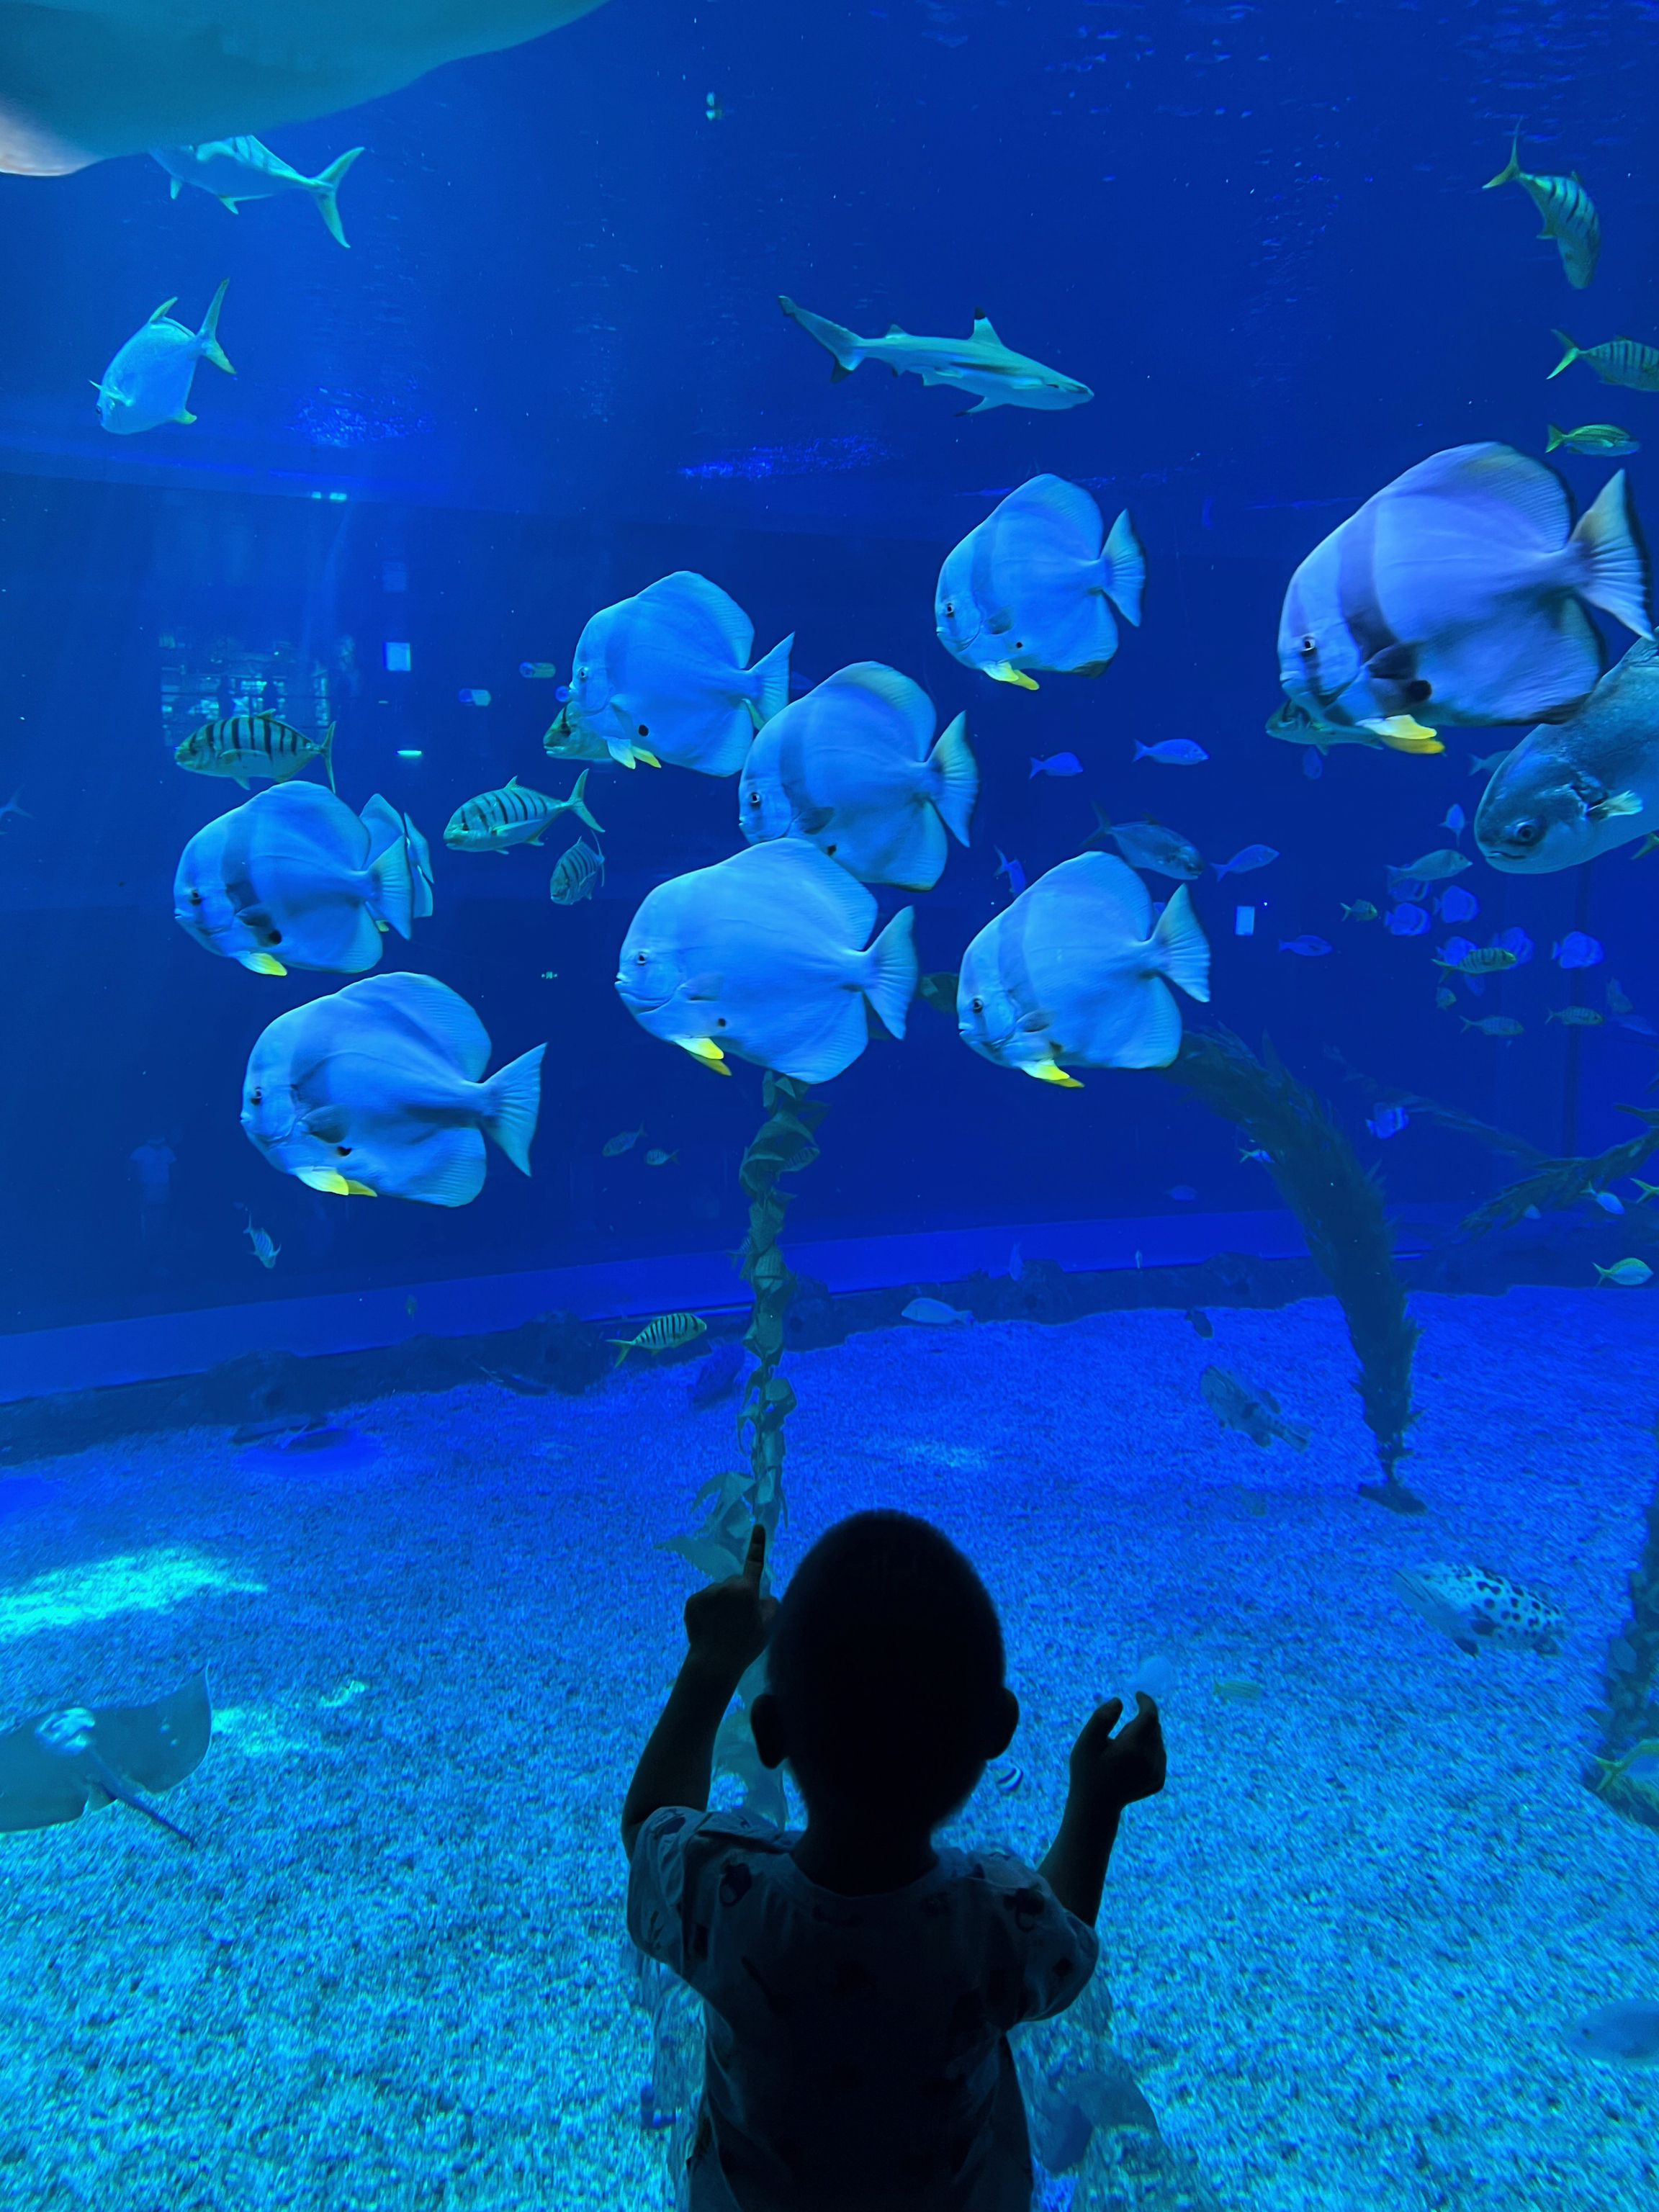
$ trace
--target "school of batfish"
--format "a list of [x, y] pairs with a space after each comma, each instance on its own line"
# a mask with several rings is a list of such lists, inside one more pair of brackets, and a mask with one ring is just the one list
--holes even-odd
[[[680, 570], [591, 616], [543, 750], [579, 771], [563, 797], [511, 781], [457, 805], [442, 842], [460, 854], [536, 847], [567, 813], [582, 830], [554, 862], [550, 901], [569, 906], [597, 895], [605, 862], [586, 785], [594, 769], [677, 769], [736, 781], [738, 849], [651, 890], [623, 933], [615, 988], [639, 1025], [722, 1075], [738, 1058], [808, 1083], [829, 1081], [860, 1056], [875, 1022], [900, 1039], [920, 981], [909, 905], [881, 921], [874, 886], [926, 895], [969, 837], [981, 775], [963, 712], [945, 722], [917, 681], [878, 660], [854, 661], [792, 697], [790, 635], [757, 658], [750, 617], [714, 581]], [[1333, 745], [1432, 756], [1452, 726], [1534, 725], [1516, 745], [1472, 763], [1488, 779], [1471, 826], [1479, 854], [1501, 872], [1559, 871], [1638, 836], [1659, 844], [1659, 673], [1646, 558], [1622, 471], [1579, 514], [1554, 470], [1505, 444], [1482, 440], [1432, 453], [1381, 488], [1304, 556], [1286, 585], [1277, 643], [1283, 701], [1267, 725], [1316, 772]], [[1152, 819], [1114, 823], [1099, 805], [1090, 846], [1034, 880], [999, 850], [1010, 900], [963, 949], [957, 974], [921, 981], [978, 1056], [1060, 1090], [1081, 1087], [1078, 1070], [1165, 1066], [1182, 1044], [1181, 999], [1208, 1000], [1210, 950], [1188, 890], [1207, 869], [1190, 840]], [[491, 1045], [470, 1006], [432, 976], [375, 976], [277, 1017], [254, 1046], [244, 1083], [243, 1127], [270, 1164], [319, 1190], [459, 1206], [483, 1187], [488, 1140], [528, 1174], [543, 1046], [486, 1077]], [[361, 975], [433, 909], [432, 854], [417, 826], [377, 793], [356, 813], [334, 791], [333, 728], [314, 738], [269, 715], [243, 713], [194, 731], [175, 751], [189, 771], [271, 786], [196, 833], [178, 863], [175, 916], [203, 948], [269, 978], [296, 969]], [[1101, 677], [1141, 616], [1148, 562], [1127, 511], [1109, 524], [1084, 486], [1041, 473], [1005, 495], [942, 559], [932, 610], [937, 639], [960, 666], [991, 682], [1035, 691], [1041, 678]], [[783, 313], [830, 354], [835, 381], [871, 361], [998, 407], [1069, 410], [1093, 397], [1088, 386], [1007, 347], [982, 313], [966, 339], [863, 336], [783, 299]], [[121, 434], [195, 420], [187, 404], [199, 361], [231, 371], [217, 336], [223, 284], [195, 330], [170, 318], [171, 300], [119, 349], [98, 385], [100, 420]], [[343, 246], [337, 192], [359, 149], [307, 179], [251, 137], [158, 151], [175, 196], [188, 183], [224, 200], [307, 193]], [[1410, 940], [1477, 916], [1460, 805], [1439, 826], [1455, 840], [1384, 871], [1390, 908], [1354, 899], [1342, 915]], [[1598, 214], [1579, 179], [1523, 171], [1517, 141], [1501, 174], [1532, 197], [1574, 288], [1590, 283], [1602, 245]], [[1532, 941], [1513, 928], [1483, 945], [1457, 934], [1426, 947], [1444, 1009], [1532, 959]], [[1583, 360], [1607, 383], [1659, 391], [1659, 351], [1624, 338], [1566, 352], [1552, 376]], [[1548, 450], [1616, 459], [1639, 450], [1620, 425], [1549, 426]], [[1566, 1026], [1655, 1030], [1610, 983], [1607, 1014], [1577, 1003], [1552, 1013]], [[1182, 736], [1133, 747], [1158, 768], [1202, 767], [1206, 749]], [[1213, 866], [1218, 881], [1273, 865], [1276, 849], [1253, 842]], [[1565, 973], [1599, 963], [1603, 948], [1575, 931], [1552, 954]], [[1637, 639], [1609, 673], [1594, 611]], [[1030, 779], [1082, 774], [1074, 752], [1030, 757]], [[1311, 932], [1279, 940], [1283, 952], [1318, 960], [1336, 948]], [[1462, 1028], [1510, 1039], [1522, 1024], [1498, 1012]], [[1370, 1126], [1391, 1137], [1409, 1117], [1389, 1108]], [[607, 1157], [632, 1147], [642, 1127], [606, 1144]], [[295, 779], [320, 761], [330, 788]], [[1144, 877], [1174, 882], [1156, 905]]]

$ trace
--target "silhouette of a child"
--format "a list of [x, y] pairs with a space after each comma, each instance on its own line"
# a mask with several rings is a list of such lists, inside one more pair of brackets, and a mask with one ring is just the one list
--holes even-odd
[[[1058, 2014], [1081, 1993], [1098, 1958], [1094, 1922], [1122, 1808], [1163, 1788], [1165, 1756], [1156, 1705], [1146, 1696], [1119, 1735], [1120, 1700], [1095, 1711], [1071, 1753], [1069, 1795], [1057, 1838], [1038, 1871], [1003, 1853], [934, 1848], [932, 1832], [963, 1803], [1018, 1725], [995, 1608], [970, 1563], [928, 1522], [886, 1510], [859, 1514], [831, 1528], [801, 1562], [780, 1606], [761, 1594], [765, 1540], [757, 1527], [742, 1573], [695, 1594], [685, 1607], [689, 1652], [627, 1794], [621, 1826], [630, 1863], [627, 1923], [640, 1949], [679, 1974], [705, 2002], [706, 2081], [689, 2171], [694, 2212], [1027, 2212], [1034, 2185], [1026, 2122], [1007, 2034], [1019, 2022]], [[808, 1809], [805, 1832], [784, 1834], [747, 1814], [707, 1812], [714, 1735], [740, 1676], [768, 1649], [768, 1688], [751, 1708], [756, 1747], [768, 1768], [787, 1759]]]

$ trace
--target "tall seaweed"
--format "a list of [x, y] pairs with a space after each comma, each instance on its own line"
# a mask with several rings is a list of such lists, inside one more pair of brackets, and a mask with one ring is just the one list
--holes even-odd
[[1176, 1060], [1160, 1073], [1238, 1127], [1251, 1146], [1263, 1154], [1276, 1185], [1303, 1229], [1311, 1255], [1342, 1307], [1361, 1370], [1356, 1386], [1376, 1444], [1382, 1480], [1360, 1487], [1363, 1494], [1397, 1512], [1421, 1512], [1424, 1504], [1399, 1479], [1397, 1468], [1413, 1420], [1412, 1369], [1419, 1328], [1407, 1310], [1404, 1287], [1395, 1268], [1392, 1237], [1380, 1186], [1361, 1164], [1322, 1098], [1288, 1072], [1267, 1038], [1260, 1059], [1232, 1031], [1220, 1029], [1187, 1034]]
[[1541, 1156], [1526, 1176], [1500, 1191], [1468, 1215], [1461, 1224], [1463, 1235], [1474, 1239], [1522, 1218], [1530, 1207], [1542, 1212], [1576, 1206], [1589, 1193], [1633, 1175], [1659, 1147], [1659, 1111], [1627, 1105], [1618, 1108], [1648, 1124], [1642, 1133], [1595, 1155], [1554, 1159]]

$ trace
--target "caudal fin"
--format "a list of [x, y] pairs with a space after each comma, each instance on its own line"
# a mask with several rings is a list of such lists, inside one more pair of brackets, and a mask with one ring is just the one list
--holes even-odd
[[1146, 574], [1146, 557], [1127, 510], [1119, 514], [1108, 537], [1103, 554], [1103, 587], [1112, 604], [1132, 626], [1139, 626], [1142, 599]]
[[965, 847], [969, 843], [969, 822], [979, 791], [980, 772], [967, 740], [965, 714], [958, 714], [942, 733], [927, 761], [932, 800], [951, 835]]
[[434, 910], [434, 878], [429, 842], [410, 817], [404, 815], [403, 822], [408, 844], [412, 886], [412, 917], [417, 921], [429, 916]]
[[1547, 453], [1552, 453], [1566, 443], [1569, 434], [1553, 423], [1548, 426]]
[[221, 282], [210, 304], [198, 335], [202, 356], [225, 373], [231, 374], [236, 374], [218, 341], [216, 334], [220, 313], [228, 289], [228, 279]]
[[1635, 519], [1627, 503], [1625, 471], [1620, 471], [1610, 480], [1574, 528], [1571, 543], [1583, 556], [1579, 587], [1585, 598], [1642, 637], [1653, 635], [1649, 607], [1649, 564]]
[[1561, 374], [1581, 356], [1583, 351], [1565, 332], [1556, 328], [1552, 333], [1565, 349], [1563, 356], [1553, 369], [1549, 372], [1546, 380], [1551, 380]]
[[746, 703], [757, 729], [787, 704], [789, 694], [789, 659], [794, 641], [793, 632], [754, 665], [747, 673], [756, 690]]
[[545, 1045], [533, 1048], [501, 1069], [481, 1086], [483, 1096], [483, 1129], [523, 1174], [531, 1174], [528, 1153], [538, 1118], [540, 1098], [540, 1072]]
[[361, 145], [342, 155], [315, 179], [309, 183], [320, 215], [331, 234], [341, 246], [349, 248], [349, 242], [344, 234], [337, 207], [337, 193], [340, 184], [356, 161], [365, 149]]
[[1187, 994], [1200, 1003], [1207, 1003], [1210, 996], [1209, 981], [1210, 949], [1193, 908], [1186, 884], [1177, 885], [1154, 930], [1152, 943], [1159, 957], [1159, 971]]
[[1519, 137], [1517, 130], [1513, 139], [1510, 155], [1505, 167], [1498, 175], [1488, 180], [1482, 189], [1491, 190], [1516, 180], [1523, 174], [1518, 161], [1518, 148]]
[[799, 307], [795, 302], [786, 295], [779, 295], [779, 303], [786, 315], [793, 319], [831, 354], [835, 362], [831, 380], [838, 380], [851, 374], [865, 360], [864, 342], [848, 328]]
[[370, 835], [371, 845], [368, 872], [371, 884], [365, 901], [371, 916], [395, 930], [404, 939], [410, 938], [415, 914], [415, 889], [404, 817], [382, 795], [376, 793], [364, 805], [360, 817]]
[[863, 969], [858, 982], [881, 1022], [895, 1038], [904, 1038], [908, 1007], [918, 984], [919, 963], [914, 944], [914, 910], [907, 907], [896, 915], [862, 957]]
[[331, 792], [337, 792], [333, 765], [333, 744], [337, 725], [331, 721], [319, 746], [319, 752], [326, 774]]
[[579, 819], [598, 834], [604, 835], [603, 825], [599, 824], [586, 806], [585, 800], [585, 790], [589, 771], [584, 769], [578, 776], [567, 804], [570, 811], [575, 812]]

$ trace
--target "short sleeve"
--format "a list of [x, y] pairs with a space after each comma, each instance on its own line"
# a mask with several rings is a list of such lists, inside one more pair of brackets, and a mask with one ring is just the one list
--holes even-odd
[[732, 1857], [777, 1849], [780, 1833], [769, 1823], [737, 1811], [704, 1812], [672, 1806], [658, 1808], [640, 1826], [630, 1864], [627, 1905], [627, 1930], [640, 1950], [696, 1986], [698, 1979], [696, 1966], [708, 1954], [708, 1911], [714, 1900], [725, 1906], [736, 1900], [726, 1893], [736, 1887], [721, 1871]]
[[1001, 1942], [997, 1945], [1018, 1968], [1000, 1986], [1006, 1992], [1005, 2027], [1058, 2014], [1077, 1999], [1094, 1972], [1099, 1956], [1099, 1939], [1094, 1929], [1068, 1911], [1036, 1869], [1008, 1854], [976, 1854], [974, 1870], [985, 1883]]

